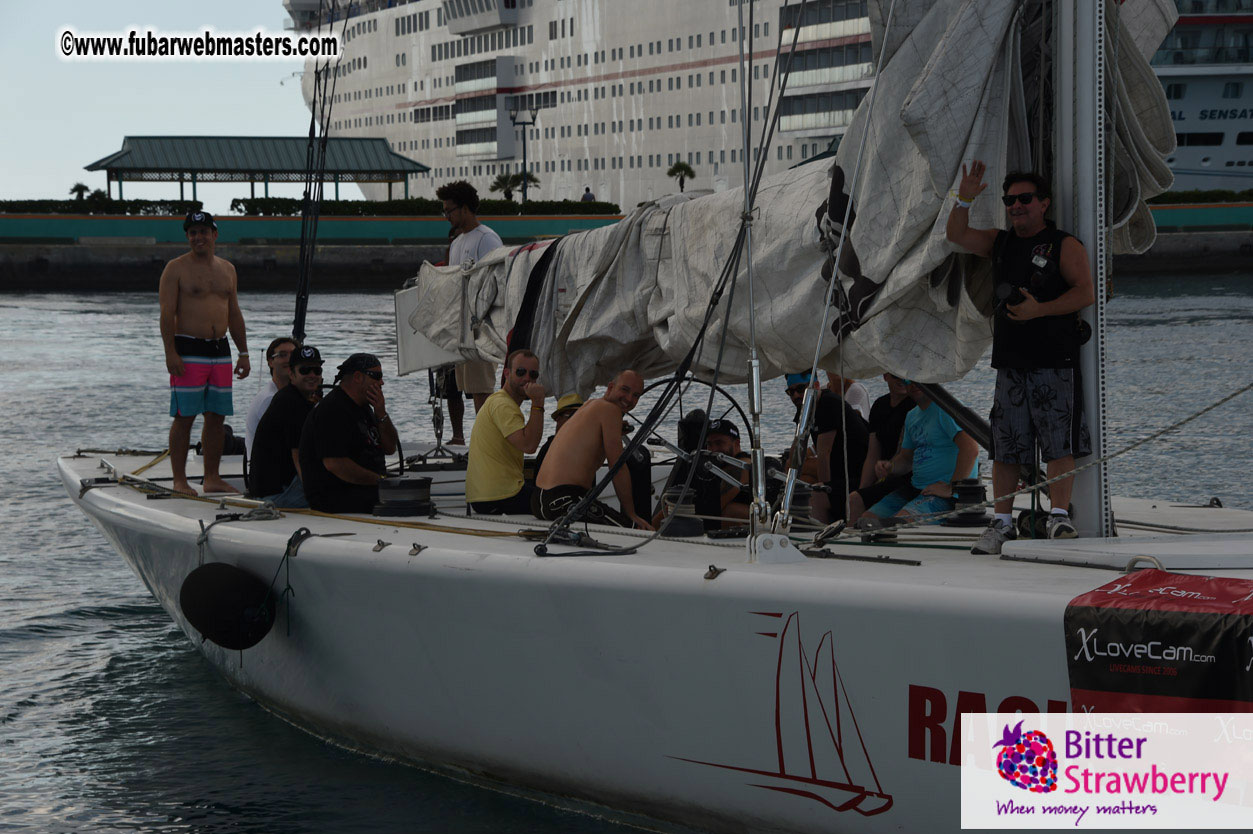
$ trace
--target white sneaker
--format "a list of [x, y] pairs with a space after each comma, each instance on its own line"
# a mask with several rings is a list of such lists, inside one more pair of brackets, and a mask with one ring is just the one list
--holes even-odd
[[1046, 525], [1047, 539], [1068, 539], [1077, 538], [1077, 532], [1068, 515], [1051, 514]]
[[1001, 555], [1003, 545], [1006, 541], [1017, 540], [1017, 531], [1013, 524], [1006, 524], [999, 520], [994, 519], [985, 530], [972, 548], [970, 552], [977, 555]]

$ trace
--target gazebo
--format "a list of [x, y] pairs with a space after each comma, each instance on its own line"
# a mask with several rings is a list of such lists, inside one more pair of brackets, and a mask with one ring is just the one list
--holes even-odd
[[[198, 182], [250, 182], [252, 197], [256, 196], [255, 183], [262, 182], [267, 196], [270, 182], [305, 182], [307, 169], [308, 137], [297, 137], [127, 136], [120, 150], [86, 166], [86, 171], [106, 171], [109, 197], [114, 180], [118, 185], [118, 199], [123, 199], [123, 181], [142, 182], [179, 182], [181, 200], [184, 196], [184, 184], [190, 182], [194, 201]], [[389, 199], [393, 182], [404, 182], [404, 197], [409, 197], [409, 177], [430, 171], [429, 167], [393, 152], [384, 138], [327, 138], [325, 181], [334, 183], [336, 200], [339, 196], [339, 182], [387, 182]]]

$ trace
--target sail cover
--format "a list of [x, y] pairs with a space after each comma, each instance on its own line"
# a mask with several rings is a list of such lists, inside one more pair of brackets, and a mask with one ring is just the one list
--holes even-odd
[[[837, 275], [839, 286], [819, 365], [857, 378], [889, 371], [925, 382], [946, 382], [970, 371], [991, 343], [991, 277], [986, 263], [955, 251], [943, 232], [964, 161], [984, 159], [990, 188], [971, 210], [972, 226], [1005, 227], [1005, 214], [996, 197], [1004, 172], [1048, 168], [1052, 136], [1052, 2], [985, 3], [980, 0], [897, 0], [889, 23], [890, 0], [869, 3], [874, 52], [881, 69], [872, 94], [865, 97], [835, 157], [763, 178], [753, 212], [751, 256], [758, 353], [767, 378], [810, 367], [822, 326], [833, 245], [846, 234]], [[408, 365], [440, 364], [448, 355], [502, 361], [509, 343], [536, 351], [553, 392], [587, 394], [625, 367], [649, 377], [672, 371], [697, 341], [713, 288], [735, 246], [744, 204], [740, 188], [712, 194], [675, 195], [641, 205], [617, 224], [530, 246], [501, 248], [477, 263], [459, 267], [420, 267], [407, 327], [439, 347], [440, 362], [408, 356]], [[1172, 177], [1163, 160], [1176, 143], [1164, 94], [1147, 61], [1175, 21], [1176, 12], [1169, 0], [1133, 0], [1111, 4], [1107, 22], [1107, 117], [1112, 129], [1110, 203], [1113, 251], [1142, 252], [1153, 242], [1154, 226], [1144, 201], [1169, 187]], [[723, 382], [743, 381], [747, 372], [750, 297], [745, 258], [734, 283], [718, 303], [731, 306], [720, 371]], [[716, 365], [724, 318], [720, 308], [691, 369], [705, 375]], [[851, 223], [820, 222], [833, 178], [842, 182], [831, 215], [841, 221], [848, 201], [854, 205]]]

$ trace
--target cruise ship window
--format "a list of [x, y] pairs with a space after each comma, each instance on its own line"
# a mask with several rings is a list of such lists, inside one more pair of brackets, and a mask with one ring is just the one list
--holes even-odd
[[635, 47], [636, 46], [632, 45], [629, 48], [629, 57], [634, 59], [635, 55]]
[[1224, 84], [1222, 97], [1226, 99], [1237, 99], [1243, 96], [1243, 82], [1228, 82]]
[[696, 37], [696, 47], [699, 48], [701, 47], [702, 43], [701, 39], [701, 35], [698, 34]]
[[719, 118], [719, 124], [726, 124], [726, 111], [720, 111]]
[[786, 149], [786, 158], [790, 161], [793, 157], [793, 148], [790, 144]]
[[667, 39], [667, 52], [673, 52], [674, 50], [673, 39]]
[[761, 28], [759, 22], [754, 25], [754, 38], [758, 38], [761, 37]]
[[[720, 43], [725, 44], [727, 40], [726, 33], [726, 29], [722, 30], [721, 31]], [[712, 42], [712, 37], [711, 40]]]
[[1236, 141], [1236, 145], [1253, 145], [1253, 132], [1242, 132], [1237, 134]]
[[695, 164], [698, 164], [697, 165], [701, 164], [701, 152], [697, 152], [695, 158]]
[[731, 73], [731, 83], [736, 83], [737, 79], [737, 70], [732, 68]]
[[726, 162], [726, 151], [722, 149], [719, 153], [719, 160], [722, 164]]
[[654, 52], [654, 46], [653, 42], [650, 42], [648, 48], [648, 54], [653, 56]]
[[714, 123], [714, 111], [709, 111], [708, 120], [708, 124], [713, 125]]
[[693, 164], [693, 154], [692, 152], [688, 152], [687, 159], [689, 165]]
[[689, 50], [693, 48], [694, 40], [693, 36], [689, 35], [688, 38], [688, 48]]

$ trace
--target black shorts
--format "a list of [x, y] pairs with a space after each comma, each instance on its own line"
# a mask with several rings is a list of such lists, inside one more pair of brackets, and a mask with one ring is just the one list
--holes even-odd
[[[578, 485], [567, 484], [545, 489], [536, 488], [531, 498], [531, 512], [538, 518], [548, 521], [554, 521], [561, 518], [581, 499], [588, 494], [588, 490]], [[599, 501], [591, 501], [580, 520], [591, 523], [604, 524], [628, 528], [634, 527], [633, 522], [626, 515]]]
[[476, 514], [526, 514], [531, 512], [533, 487], [532, 482], [524, 481], [523, 485], [519, 492], [507, 498], [490, 501], [470, 502], [470, 506]]
[[1091, 453], [1089, 434], [1075, 389], [1076, 378], [1074, 369], [1003, 369], [998, 370], [994, 400], [990, 416], [992, 447], [990, 457], [994, 462], [1035, 465], [1037, 442], [1043, 460], [1047, 462], [1073, 455], [1080, 457]]

